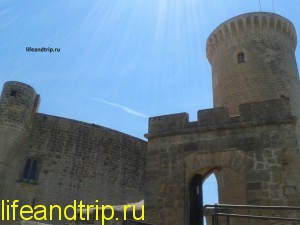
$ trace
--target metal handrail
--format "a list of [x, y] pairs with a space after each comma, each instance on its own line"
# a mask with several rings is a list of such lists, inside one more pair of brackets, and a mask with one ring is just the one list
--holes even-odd
[[208, 204], [203, 207], [205, 208], [209, 207], [214, 208], [216, 205], [219, 208], [232, 208], [255, 209], [269, 209], [286, 210], [300, 210], [300, 207], [286, 206], [269, 206], [251, 205], [241, 205], [223, 204], [216, 204], [212, 205]]
[[219, 213], [216, 215], [221, 216], [237, 217], [242, 218], [249, 218], [265, 220], [276, 220], [293, 221], [298, 221], [299, 223], [300, 219], [298, 218], [288, 218], [282, 217], [266, 216], [259, 216], [251, 215], [235, 214]]
[[212, 225], [218, 225], [219, 222], [218, 219], [219, 216], [228, 218], [227, 219], [227, 225], [230, 225], [230, 219], [231, 217], [244, 218], [250, 219], [267, 220], [277, 220], [295, 222], [300, 222], [300, 218], [292, 218], [276, 216], [262, 216], [250, 215], [234, 213], [230, 213], [222, 212], [222, 210], [227, 209], [249, 209], [274, 210], [288, 210], [292, 211], [299, 210], [300, 212], [300, 207], [280, 206], [269, 206], [249, 205], [241, 205], [221, 204], [208, 205], [210, 204], [203, 206], [203, 211], [210, 209], [215, 211], [212, 214]]

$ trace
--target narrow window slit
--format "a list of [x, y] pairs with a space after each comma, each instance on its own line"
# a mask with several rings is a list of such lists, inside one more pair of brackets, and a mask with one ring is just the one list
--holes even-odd
[[237, 58], [238, 65], [239, 64], [245, 62], [245, 59], [244, 54], [245, 53], [242, 52], [238, 53]]

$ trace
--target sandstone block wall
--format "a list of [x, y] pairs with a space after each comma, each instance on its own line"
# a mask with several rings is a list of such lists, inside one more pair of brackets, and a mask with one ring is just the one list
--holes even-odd
[[[190, 210], [189, 190], [190, 182], [194, 175], [201, 174], [204, 178], [214, 172], [217, 178], [220, 203], [235, 204], [280, 205], [300, 205], [300, 195], [298, 191], [300, 187], [300, 177], [294, 172], [300, 169], [300, 158], [298, 144], [296, 140], [296, 120], [292, 114], [287, 99], [280, 99], [256, 103], [244, 104], [240, 106], [240, 116], [228, 117], [228, 109], [218, 108], [198, 111], [199, 120], [194, 122], [188, 122], [188, 115], [183, 113], [174, 115], [150, 118], [149, 123], [147, 162], [145, 191], [146, 221], [155, 224], [189, 224], [189, 214]], [[165, 123], [169, 124], [173, 120], [172, 126], [169, 130], [159, 129]]]
[[[146, 155], [146, 141], [100, 126], [38, 113], [34, 111], [36, 93], [30, 88], [30, 92], [23, 95], [19, 93], [25, 85], [18, 82], [17, 96], [7, 96], [8, 89], [4, 88], [0, 103], [1, 107], [0, 120], [1, 140], [0, 171], [2, 183], [0, 189], [0, 199], [9, 200], [19, 200], [21, 205], [25, 204], [32, 205], [42, 204], [46, 205], [57, 204], [63, 207], [69, 204], [73, 204], [73, 200], [83, 200], [85, 204], [95, 204], [95, 200], [99, 200], [99, 205], [104, 204], [118, 205], [130, 202], [140, 202], [144, 197], [144, 183]], [[37, 162], [37, 172], [34, 180], [23, 179], [25, 166], [28, 159]], [[55, 224], [63, 224], [67, 221], [48, 221]], [[1, 224], [16, 224], [11, 221], [2, 221]], [[5, 98], [9, 98], [8, 104]], [[8, 145], [8, 141], [13, 143]]]

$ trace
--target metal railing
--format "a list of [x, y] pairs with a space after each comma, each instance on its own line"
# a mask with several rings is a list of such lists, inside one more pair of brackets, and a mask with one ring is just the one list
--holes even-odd
[[264, 210], [283, 211], [298, 212], [300, 215], [300, 207], [278, 206], [269, 206], [247, 205], [240, 205], [220, 204], [217, 204], [213, 205], [206, 205], [203, 207], [203, 211], [205, 215], [209, 215], [212, 216], [212, 225], [218, 225], [219, 223], [219, 217], [226, 217], [226, 225], [230, 225], [230, 219], [233, 218], [254, 219], [259, 220], [286, 221], [289, 222], [296, 222], [300, 223], [300, 218], [293, 218], [281, 216], [266, 216], [258, 215], [244, 214], [236, 213], [235, 210], [238, 209], [247, 209], [248, 211], [255, 210]]

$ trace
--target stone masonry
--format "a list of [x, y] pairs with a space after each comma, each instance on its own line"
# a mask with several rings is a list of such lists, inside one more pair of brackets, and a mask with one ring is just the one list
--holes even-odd
[[216, 28], [209, 37], [207, 43], [207, 56], [212, 68], [214, 104], [216, 108], [198, 111], [198, 120], [190, 123], [188, 113], [182, 113], [149, 118], [147, 158], [145, 193], [146, 216], [148, 222], [159, 225], [180, 225], [184, 224], [201, 225], [200, 217], [196, 218], [197, 211], [202, 207], [201, 203], [194, 203], [193, 192], [196, 198], [202, 194], [202, 183], [194, 187], [192, 182], [198, 179], [204, 181], [212, 172], [217, 177], [218, 186], [219, 202], [225, 204], [300, 206], [300, 184], [299, 123], [300, 114], [299, 105], [299, 77], [294, 53], [297, 41], [295, 29], [291, 22], [277, 14], [260, 12], [240, 15], [225, 22]]
[[[10, 200], [19, 199], [21, 204], [58, 204], [63, 207], [75, 200], [82, 200], [86, 203], [94, 203], [96, 199], [103, 204], [118, 206], [128, 202], [136, 203], [145, 200], [145, 222], [158, 225], [201, 225], [202, 212], [201, 208], [202, 184], [209, 175], [214, 173], [217, 179], [219, 199], [220, 203], [254, 205], [300, 206], [300, 154], [299, 150], [300, 132], [299, 78], [295, 56], [297, 37], [294, 26], [285, 18], [276, 14], [260, 12], [241, 15], [224, 22], [213, 31], [207, 42], [207, 56], [212, 68], [214, 108], [198, 111], [198, 121], [189, 121], [189, 115], [185, 113], [151, 117], [147, 134], [148, 142], [130, 136], [101, 126], [38, 113], [40, 98], [30, 86], [17, 82], [8, 82], [4, 84], [0, 101], [0, 199]], [[142, 224], [118, 220], [106, 224]], [[76, 221], [80, 224], [100, 224], [99, 221]], [[0, 224], [18, 224], [13, 221], [0, 221]], [[54, 224], [63, 224], [67, 221], [45, 221]], [[246, 224], [236, 220], [233, 224]], [[296, 217], [298, 213], [285, 215]]]
[[[82, 200], [87, 204], [94, 204], [96, 199], [101, 204], [119, 205], [129, 202], [140, 202], [144, 197], [144, 189], [146, 142], [128, 135], [100, 126], [44, 114], [37, 113], [39, 97], [31, 87], [25, 84], [17, 82], [6, 82], [1, 95], [0, 106], [0, 200], [20, 200], [19, 205], [31, 205], [42, 204], [46, 205], [57, 204], [63, 207], [71, 203], [75, 200]], [[24, 178], [24, 169], [28, 160], [37, 162], [36, 172], [32, 178]], [[0, 221], [0, 224], [16, 224], [16, 221]], [[49, 223], [60, 224], [65, 224], [66, 221], [52, 221]]]

